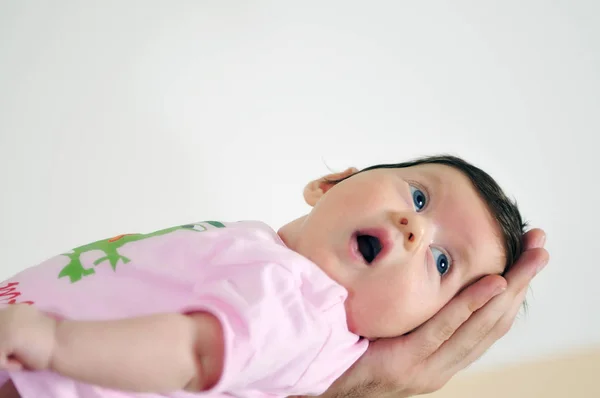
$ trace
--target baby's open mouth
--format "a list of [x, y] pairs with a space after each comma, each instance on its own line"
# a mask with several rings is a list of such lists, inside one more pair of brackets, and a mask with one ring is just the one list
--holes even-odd
[[365, 234], [357, 234], [356, 238], [358, 246], [357, 247], [360, 254], [369, 265], [377, 258], [377, 256], [382, 252], [383, 246], [379, 238], [371, 235]]

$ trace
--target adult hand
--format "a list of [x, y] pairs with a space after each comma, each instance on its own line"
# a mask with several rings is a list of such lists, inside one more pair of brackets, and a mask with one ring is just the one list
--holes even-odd
[[397, 338], [379, 340], [372, 343], [366, 353], [324, 394], [322, 398], [388, 397], [401, 398], [433, 392], [441, 388], [458, 372], [471, 364], [509, 331], [524, 300], [529, 284], [534, 276], [548, 263], [549, 255], [543, 247], [545, 242], [545, 232], [535, 228], [524, 235], [525, 251], [517, 262], [505, 276], [491, 275], [483, 278], [463, 291], [427, 322], [411, 333]]

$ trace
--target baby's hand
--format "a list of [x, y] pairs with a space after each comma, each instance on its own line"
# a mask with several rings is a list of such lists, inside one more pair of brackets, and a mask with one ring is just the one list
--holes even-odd
[[31, 305], [12, 305], [0, 311], [0, 370], [44, 370], [49, 367], [55, 340], [55, 333], [57, 321], [41, 312]]

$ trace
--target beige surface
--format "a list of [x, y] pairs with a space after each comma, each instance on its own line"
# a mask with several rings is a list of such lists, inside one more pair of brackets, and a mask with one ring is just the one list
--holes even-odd
[[600, 398], [600, 346], [587, 350], [549, 358], [535, 362], [516, 365], [510, 367], [483, 373], [475, 373], [458, 376], [441, 391], [426, 396], [430, 398], [468, 398], [472, 397], [493, 398]]

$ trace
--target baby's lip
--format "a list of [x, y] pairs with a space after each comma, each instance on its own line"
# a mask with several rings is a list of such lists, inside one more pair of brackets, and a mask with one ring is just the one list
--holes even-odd
[[394, 243], [390, 233], [386, 228], [374, 227], [376, 228], [368, 228], [360, 229], [352, 235], [351, 244], [351, 253], [354, 258], [364, 263], [364, 259], [360, 253], [358, 249], [358, 244], [356, 238], [359, 235], [369, 235], [374, 237], [378, 239], [381, 245], [381, 250], [373, 262], [381, 261], [379, 260], [383, 259], [392, 251]]

